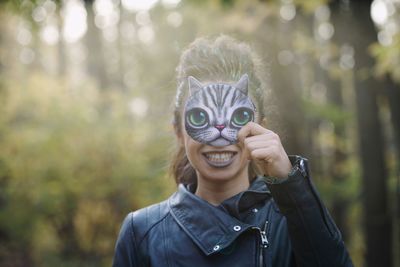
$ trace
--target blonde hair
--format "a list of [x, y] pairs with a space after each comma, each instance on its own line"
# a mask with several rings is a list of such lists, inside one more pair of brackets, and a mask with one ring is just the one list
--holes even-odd
[[[263, 69], [261, 62], [248, 45], [225, 35], [222, 35], [214, 39], [202, 38], [197, 39], [182, 53], [179, 64], [177, 68], [177, 80], [178, 84], [175, 101], [173, 123], [174, 127], [178, 134], [182, 132], [182, 114], [183, 104], [188, 88], [187, 80], [189, 76], [193, 76], [201, 81], [216, 82], [221, 81], [229, 83], [237, 82], [243, 74], [247, 73], [249, 76], [249, 93], [255, 103], [257, 110], [258, 123], [262, 124], [265, 122], [264, 97], [267, 91], [265, 74], [262, 73]], [[177, 184], [181, 183], [188, 184], [197, 182], [197, 176], [186, 155], [184, 146], [178, 142], [176, 150], [170, 164], [170, 171], [174, 178]], [[259, 172], [255, 164], [250, 161], [249, 172], [249, 179], [252, 180]]]

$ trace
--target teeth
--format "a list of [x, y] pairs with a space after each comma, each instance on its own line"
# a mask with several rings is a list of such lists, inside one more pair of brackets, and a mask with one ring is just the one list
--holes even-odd
[[229, 161], [233, 156], [234, 153], [232, 152], [210, 152], [205, 154], [208, 160], [215, 162], [219, 162], [220, 163]]

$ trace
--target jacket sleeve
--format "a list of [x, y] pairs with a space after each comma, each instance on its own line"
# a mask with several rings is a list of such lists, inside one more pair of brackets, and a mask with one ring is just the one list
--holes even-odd
[[286, 218], [291, 242], [297, 266], [322, 266], [326, 267], [331, 266], [353, 266], [339, 231], [321, 200], [313, 184], [312, 184], [307, 160], [305, 160], [306, 174], [306, 178], [298, 171], [293, 174], [290, 178], [281, 183], [273, 184], [268, 185], [273, 197], [279, 208]]
[[127, 215], [122, 224], [115, 248], [115, 252], [113, 260], [112, 267], [138, 267], [137, 261], [138, 257], [137, 246], [136, 248], [134, 233], [132, 223], [132, 213]]

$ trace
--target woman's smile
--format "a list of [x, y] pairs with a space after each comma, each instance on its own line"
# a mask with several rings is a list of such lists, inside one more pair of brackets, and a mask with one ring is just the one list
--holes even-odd
[[206, 162], [213, 167], [220, 168], [226, 167], [227, 166], [231, 164], [234, 160], [237, 153], [238, 152], [232, 151], [208, 151], [210, 152], [205, 152], [201, 154], [205, 157]]
[[241, 145], [237, 144], [228, 145], [223, 147], [217, 147], [204, 144], [198, 142], [193, 139], [184, 131], [182, 135], [182, 144], [185, 148], [186, 154], [190, 163], [196, 171], [197, 175], [197, 179], [205, 179], [209, 181], [218, 182], [231, 180], [235, 180], [239, 176], [244, 175], [246, 181], [248, 180], [247, 173], [248, 160], [244, 153]]

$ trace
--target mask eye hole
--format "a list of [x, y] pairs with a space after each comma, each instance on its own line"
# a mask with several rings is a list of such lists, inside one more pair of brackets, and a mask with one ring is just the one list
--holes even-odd
[[232, 116], [231, 121], [232, 125], [237, 127], [241, 127], [248, 123], [248, 122], [253, 121], [254, 115], [253, 111], [251, 109], [245, 108], [240, 108], [236, 110], [235, 110]]
[[186, 118], [190, 125], [195, 128], [201, 128], [207, 125], [208, 123], [208, 117], [206, 111], [203, 111], [205, 110], [199, 108], [195, 108], [195, 109], [190, 110], [187, 114]]

